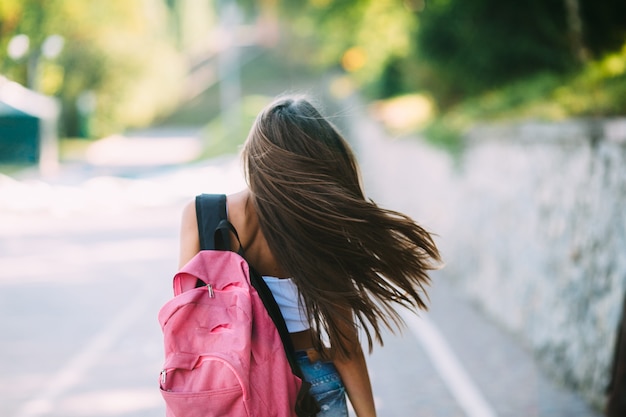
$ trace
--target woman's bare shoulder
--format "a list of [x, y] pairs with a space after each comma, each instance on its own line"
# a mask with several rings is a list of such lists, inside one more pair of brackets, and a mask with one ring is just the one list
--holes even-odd
[[[228, 217], [231, 222], [233, 218], [236, 219], [244, 218], [246, 209], [247, 199], [247, 192], [245, 190], [237, 193], [227, 195], [227, 207]], [[182, 220], [183, 226], [188, 225], [197, 228], [196, 205], [196, 199], [194, 198], [186, 202], [182, 210]]]
[[232, 194], [227, 195], [227, 204], [229, 216], [232, 214], [239, 216], [240, 215], [244, 215], [249, 201], [249, 191], [246, 189]]
[[183, 221], [187, 221], [192, 218], [195, 222], [196, 216], [196, 208], [195, 199], [191, 199], [186, 203], [185, 204], [182, 211], [182, 217]]
[[[179, 261], [180, 267], [187, 262], [200, 250], [200, 244], [197, 219], [196, 214], [196, 201], [195, 198], [187, 202], [182, 209], [182, 213], [180, 235], [180, 250]], [[246, 211], [247, 201], [247, 193], [244, 189], [244, 191], [229, 195], [227, 197], [228, 218], [238, 232], [240, 238], [242, 242], [249, 242], [251, 233]]]
[[182, 266], [194, 256], [200, 249], [199, 237], [196, 216], [196, 211], [195, 200], [192, 200], [184, 206], [182, 214], [180, 234], [180, 239], [179, 266]]
[[231, 194], [227, 196], [227, 203], [228, 219], [237, 231], [244, 247], [254, 235], [256, 232], [256, 219], [249, 196], [249, 190], [244, 190], [237, 193]]

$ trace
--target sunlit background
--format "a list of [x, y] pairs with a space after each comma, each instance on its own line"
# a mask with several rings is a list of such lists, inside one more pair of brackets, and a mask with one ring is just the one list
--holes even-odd
[[[155, 314], [168, 297], [178, 255], [178, 224], [182, 207], [199, 192], [231, 193], [245, 186], [237, 154], [257, 113], [278, 94], [308, 94], [350, 141], [360, 161], [366, 193], [380, 205], [406, 212], [435, 233], [447, 266], [433, 276], [431, 312], [417, 321], [408, 317], [409, 331], [392, 337], [370, 357], [370, 371], [381, 416], [599, 416], [611, 403], [609, 394], [626, 401], [626, 376], [611, 376], [626, 357], [615, 354], [619, 332], [626, 289], [626, 49], [626, 3], [622, 0], [531, 0], [524, 2], [496, 0], [256, 0], [0, 0], [0, 391], [0, 416], [145, 416], [164, 415], [156, 379], [162, 363], [161, 336]], [[611, 417], [626, 415], [625, 409], [607, 411]]]

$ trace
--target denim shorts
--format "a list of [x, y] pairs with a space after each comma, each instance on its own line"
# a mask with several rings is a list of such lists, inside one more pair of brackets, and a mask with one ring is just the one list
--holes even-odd
[[324, 362], [317, 360], [312, 362], [309, 358], [306, 351], [296, 351], [296, 358], [300, 366], [305, 380], [311, 384], [311, 393], [317, 401], [321, 411], [316, 415], [319, 417], [348, 417], [346, 394], [344, 385], [337, 370], [332, 362]]

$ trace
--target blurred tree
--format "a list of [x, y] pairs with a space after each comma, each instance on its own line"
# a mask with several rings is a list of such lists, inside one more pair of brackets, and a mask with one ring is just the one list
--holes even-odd
[[581, 62], [587, 61], [588, 56], [588, 49], [583, 39], [582, 22], [580, 10], [580, 0], [563, 0], [567, 19], [568, 32], [569, 42], [570, 40], [571, 53]]
[[[81, 111], [84, 116], [93, 110], [91, 125], [93, 135], [103, 135], [131, 126], [145, 125], [161, 113], [176, 105], [182, 78], [185, 70], [183, 57], [175, 48], [165, 0], [148, 0], [140, 2], [117, 0], [86, 2], [82, 0], [1, 0], [0, 5], [0, 71], [15, 80], [45, 93], [57, 96], [63, 104], [63, 127], [66, 135], [79, 135]], [[7, 56], [7, 48], [11, 39], [20, 34], [29, 36], [28, 50], [23, 58], [12, 59]], [[42, 44], [51, 35], [60, 35], [64, 41], [60, 55], [52, 60], [42, 56]]]
[[601, 1], [593, 0], [578, 0], [581, 19], [583, 41], [593, 55], [599, 56], [607, 52], [619, 50], [626, 42], [626, 1], [620, 0], [605, 0]]
[[205, 53], [208, 48], [212, 46], [210, 40], [211, 31], [217, 26], [217, 15], [214, 3], [219, 0], [165, 0], [170, 17], [170, 27], [178, 49], [192, 55]]
[[561, 74], [577, 69], [590, 57], [597, 57], [606, 52], [618, 50], [626, 41], [626, 3], [622, 0], [609, 0], [601, 2], [593, 0], [531, 0], [524, 2], [509, 0], [476, 0], [469, 2], [458, 0], [431, 0], [424, 11], [419, 14], [419, 28], [416, 39], [413, 59], [420, 62], [415, 82], [432, 90], [439, 101], [444, 107], [465, 98], [535, 74], [546, 72]]
[[445, 108], [463, 99], [539, 73], [564, 74], [578, 69], [586, 60], [620, 48], [626, 40], [626, 3], [622, 0], [531, 0], [524, 2], [509, 0], [286, 0], [267, 0], [261, 1], [239, 0], [251, 10], [261, 7], [279, 9], [284, 27], [289, 31], [283, 46], [290, 50], [292, 59], [325, 69], [342, 67], [368, 92], [378, 97], [386, 97], [408, 91], [427, 90], [433, 93], [439, 104]]
[[567, 21], [562, 0], [531, 0], [524, 2], [509, 0], [475, 0], [471, 2], [456, 0], [430, 0], [424, 12], [419, 15], [420, 26], [416, 44], [416, 59], [422, 60], [424, 68], [420, 82], [431, 87], [444, 105], [462, 98], [534, 73], [547, 70], [561, 72], [571, 68], [574, 63], [569, 43]]
[[362, 87], [369, 87], [376, 95], [387, 88], [394, 88], [391, 81], [381, 83], [386, 67], [408, 56], [417, 21], [408, 5], [411, 1], [387, 0], [293, 0], [253, 2], [249, 0], [239, 0], [250, 10], [258, 7], [277, 9], [283, 25], [283, 30], [287, 31], [286, 40], [282, 46], [290, 51], [292, 60], [318, 68], [340, 68], [351, 74], [354, 80]]

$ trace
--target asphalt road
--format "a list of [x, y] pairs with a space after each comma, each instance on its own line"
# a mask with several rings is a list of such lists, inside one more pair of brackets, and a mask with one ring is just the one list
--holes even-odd
[[[0, 183], [0, 393], [0, 417], [140, 417], [165, 415], [157, 381], [162, 362], [161, 335], [157, 320], [158, 309], [171, 295], [171, 278], [176, 269], [178, 224], [182, 205], [197, 192], [230, 192], [241, 184], [230, 162], [221, 161], [210, 167], [197, 166], [167, 171], [153, 171], [150, 175], [116, 178], [111, 170], [105, 178], [92, 168], [74, 167], [72, 173], [83, 179], [49, 184], [31, 180], [14, 181], [4, 177]], [[407, 315], [408, 327], [402, 335], [387, 335], [384, 348], [377, 347], [368, 360], [380, 416], [463, 417], [598, 417], [580, 397], [547, 378], [516, 339], [494, 325], [457, 294], [442, 271], [434, 276], [431, 311], [420, 319]]]

